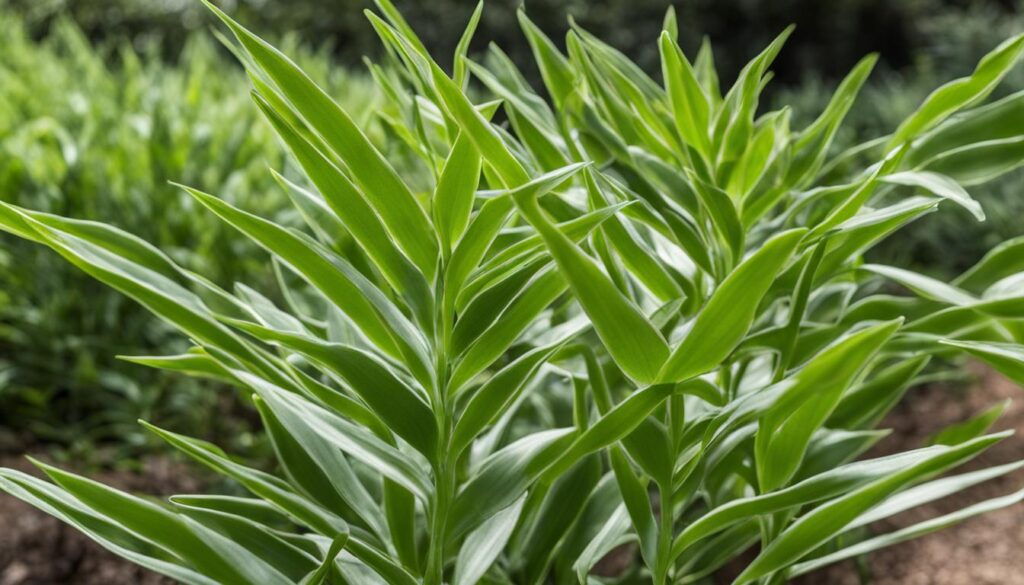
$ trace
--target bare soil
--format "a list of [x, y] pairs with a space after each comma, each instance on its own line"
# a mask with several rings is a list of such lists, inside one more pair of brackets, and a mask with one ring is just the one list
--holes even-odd
[[[172, 585], [174, 581], [138, 567], [110, 553], [64, 523], [8, 495], [0, 493], [0, 585]], [[201, 491], [202, 487], [193, 468], [166, 457], [150, 457], [144, 460], [141, 472], [109, 471], [89, 475], [112, 486], [133, 492], [160, 495]], [[38, 471], [22, 457], [1, 457], [0, 465], [39, 475]]]
[[[798, 585], [860, 585], [863, 571], [870, 575], [872, 585], [1024, 585], [1024, 504], [1020, 504], [873, 554], [861, 562], [861, 572], [851, 560], [798, 579]], [[5, 494], [0, 494], [0, 585], [166, 585], [174, 582], [136, 567], [111, 554], [62, 523]], [[936, 386], [914, 389], [881, 426], [894, 432], [873, 450], [875, 456], [916, 447], [943, 427], [964, 420], [1006, 398], [1015, 399], [996, 427], [1017, 429], [1018, 434], [1001, 443], [963, 469], [972, 469], [1024, 459], [1024, 391], [989, 369], [975, 367], [978, 383], [967, 392]], [[164, 457], [146, 458], [141, 472], [112, 471], [89, 475], [121, 489], [155, 495], [203, 491], [202, 480], [186, 465]], [[979, 485], [964, 493], [910, 511], [871, 527], [875, 532], [888, 532], [983, 500], [1012, 492], [1024, 485], [1024, 471]], [[0, 457], [0, 465], [30, 471], [34, 469], [21, 457]]]
[[[875, 552], [862, 562], [874, 585], [1024, 585], [1024, 502], [993, 513], [982, 515], [932, 534]], [[893, 429], [893, 434], [878, 445], [873, 454], [880, 455], [921, 446], [922, 442], [946, 426], [966, 419], [1007, 398], [1014, 400], [993, 429], [1013, 429], [1018, 432], [960, 469], [966, 471], [1024, 459], [1024, 390], [993, 371], [974, 365], [973, 370], [979, 382], [968, 391], [957, 391], [937, 386], [915, 389], [880, 426]], [[933, 517], [948, 513], [980, 501], [1011, 493], [1024, 487], [1024, 470], [982, 484], [958, 494], [880, 522], [871, 528], [878, 533], [891, 532]], [[861, 583], [854, 562], [849, 560], [798, 580], [801, 585], [857, 585]]]

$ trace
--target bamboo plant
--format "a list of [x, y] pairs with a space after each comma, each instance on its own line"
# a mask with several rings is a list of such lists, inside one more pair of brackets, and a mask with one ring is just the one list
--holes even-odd
[[[967, 77], [940, 87], [890, 136], [835, 154], [829, 144], [875, 60], [869, 56], [843, 81], [826, 110], [807, 129], [790, 129], [788, 109], [758, 114], [758, 99], [788, 30], [746, 66], [723, 96], [707, 44], [692, 64], [679, 48], [671, 11], [660, 39], [662, 82], [647, 75], [619, 52], [574, 25], [562, 52], [520, 13], [546, 88], [543, 98], [496, 46], [481, 65], [466, 56], [481, 9], [474, 12], [448, 74], [387, 0], [368, 18], [387, 49], [386, 61], [369, 67], [388, 104], [381, 121], [417, 164], [398, 171], [345, 112], [286, 56], [210, 5], [235, 37], [234, 49], [250, 74], [255, 104], [305, 173], [305, 182], [278, 179], [307, 226], [289, 229], [192, 187], [182, 187], [201, 205], [269, 252], [285, 304], [242, 284], [225, 291], [138, 238], [112, 227], [6, 205], [0, 209], [2, 229], [51, 247], [79, 268], [136, 300], [187, 335], [195, 347], [186, 354], [128, 358], [140, 364], [223, 380], [250, 394], [278, 456], [274, 474], [248, 467], [214, 445], [143, 423], [171, 445], [249, 491], [250, 496], [178, 495], [163, 503], [119, 491], [39, 462], [52, 483], [13, 470], [0, 471], [0, 487], [79, 528], [115, 553], [186, 583], [508, 584], [513, 583], [698, 583], [751, 548], [758, 552], [734, 583], [774, 583], [1021, 501], [1023, 490], [889, 534], [864, 535], [870, 523], [1020, 468], [1023, 462], [946, 475], [1010, 434], [988, 432], [999, 407], [948, 429], [920, 448], [883, 457], [860, 457], [887, 433], [875, 428], [908, 388], [954, 368], [965, 351], [1024, 382], [1022, 241], [1006, 242], [951, 284], [861, 259], [865, 249], [947, 201], [984, 214], [962, 187], [1003, 173], [1019, 163], [1020, 96], [980, 105], [1024, 51], [1024, 35], [1002, 43]], [[593, 567], [614, 549], [632, 556], [631, 568], [599, 577]], [[468, 88], [472, 76], [498, 99], [476, 102]]]

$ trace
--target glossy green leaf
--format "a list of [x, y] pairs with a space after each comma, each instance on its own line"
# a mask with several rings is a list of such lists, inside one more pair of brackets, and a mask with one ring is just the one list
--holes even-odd
[[892, 546], [957, 524], [972, 517], [1002, 509], [1020, 503], [1024, 498], [1024, 489], [1011, 494], [983, 501], [953, 512], [900, 529], [893, 532], [865, 540], [824, 556], [795, 565], [789, 573], [793, 576], [798, 576], [818, 569], [839, 561], [868, 554], [879, 549]]
[[685, 142], [705, 156], [710, 153], [709, 124], [709, 105], [708, 98], [699, 82], [691, 65], [668, 31], [664, 31], [659, 39], [662, 64], [662, 70], [667, 92], [674, 116], [676, 130]]
[[759, 485], [762, 493], [784, 486], [798, 469], [813, 434], [832, 414], [847, 387], [863, 366], [888, 340], [902, 326], [902, 318], [866, 328], [851, 335], [824, 351], [806, 366], [793, 375], [795, 385], [789, 392], [789, 396], [803, 395], [793, 409], [787, 401], [773, 408], [761, 419], [755, 444]]
[[551, 223], [539, 206], [536, 199], [527, 195], [518, 197], [514, 200], [524, 216], [539, 233], [579, 301], [593, 322], [595, 329], [611, 355], [627, 374], [641, 383], [654, 380], [668, 353], [668, 347], [662, 336], [632, 302], [622, 296], [611, 280], [594, 261]]
[[761, 299], [774, 281], [776, 275], [789, 259], [806, 231], [799, 229], [785, 232], [774, 237], [737, 267], [721, 284], [698, 315], [683, 340], [674, 348], [670, 357], [657, 377], [665, 381], [683, 381], [706, 372], [718, 366], [742, 340], [753, 322]]
[[481, 158], [471, 140], [460, 135], [457, 139], [445, 164], [434, 195], [433, 204], [434, 219], [444, 250], [449, 252], [459, 240], [468, 225], [480, 176]]
[[933, 475], [962, 462], [1005, 437], [1005, 433], [980, 438], [958, 446], [946, 448], [934, 456], [887, 477], [877, 480], [843, 496], [822, 505], [802, 517], [765, 548], [758, 556], [736, 579], [737, 584], [748, 583], [777, 570], [797, 560], [840, 531], [844, 526], [891, 494], [911, 483]]
[[498, 557], [511, 536], [527, 496], [523, 495], [513, 504], [495, 514], [478, 528], [468, 535], [459, 551], [453, 583], [457, 585], [471, 585], [476, 584]]
[[1000, 372], [1018, 384], [1024, 385], [1024, 346], [1016, 344], [992, 342], [978, 342], [944, 339], [940, 343], [961, 349], [990, 364]]
[[374, 147], [348, 114], [341, 108], [285, 55], [237, 23], [206, 0], [206, 5], [227, 25], [263, 73], [273, 80], [283, 95], [304, 119], [330, 146], [350, 170], [393, 237], [428, 278], [435, 272], [438, 247], [426, 214], [410, 190], [387, 161]]
[[984, 57], [971, 75], [947, 83], [928, 96], [923, 104], [907, 119], [903, 122], [893, 135], [889, 142], [889, 148], [893, 148], [916, 137], [923, 132], [939, 123], [958, 110], [974, 104], [988, 96], [1024, 53], [1024, 35], [1019, 35], [1003, 42]]
[[250, 323], [231, 321], [234, 326], [262, 340], [280, 345], [304, 356], [342, 378], [347, 384], [393, 431], [426, 456], [431, 458], [436, 454], [437, 442], [437, 430], [432, 410], [425, 401], [422, 391], [418, 392], [409, 387], [379, 358], [363, 350], [342, 344], [325, 342], [312, 337], [287, 333]]

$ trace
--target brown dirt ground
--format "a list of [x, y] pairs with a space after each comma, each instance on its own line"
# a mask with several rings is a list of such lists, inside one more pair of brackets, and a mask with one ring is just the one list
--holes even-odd
[[[873, 585], [1024, 585], [1024, 502], [992, 513], [976, 517], [958, 525], [874, 553], [865, 561]], [[991, 370], [976, 365], [973, 370], [979, 381], [969, 392], [961, 393], [937, 386], [914, 389], [881, 426], [891, 428], [894, 433], [876, 447], [873, 454], [880, 455], [920, 446], [923, 440], [948, 425], [963, 420], [1007, 398], [1014, 400], [993, 429], [1013, 429], [1018, 432], [957, 471], [965, 471], [1024, 459], [1024, 393], [1021, 388]], [[1024, 487], [1024, 469], [1012, 474], [986, 482], [966, 491], [878, 523], [872, 528], [879, 532], [890, 532], [933, 517], [951, 512], [980, 501], [1011, 493]], [[853, 561], [849, 560], [798, 580], [801, 585], [860, 585]]]
[[[172, 585], [174, 581], [135, 566], [110, 553], [65, 524], [8, 495], [0, 493], [0, 585]], [[89, 475], [107, 484], [133, 492], [161, 495], [201, 491], [201, 484], [188, 466], [165, 457], [145, 458], [141, 472], [109, 471]], [[22, 457], [1, 457], [0, 465], [39, 475], [38, 471]]]
[[[1020, 504], [876, 553], [865, 561], [873, 585], [1024, 585], [1024, 504]], [[5, 494], [0, 494], [0, 585], [166, 585], [174, 582], [136, 567], [112, 555], [62, 523]], [[963, 470], [1024, 459], [1024, 391], [992, 371], [975, 367], [979, 382], [970, 392], [961, 393], [937, 386], [915, 389], [881, 426], [894, 429], [893, 435], [877, 445], [874, 456], [915, 447], [944, 426], [962, 420], [1006, 398], [1015, 399], [996, 427], [1016, 429], [1019, 433], [990, 450]], [[141, 473], [114, 471], [94, 475], [97, 479], [123, 489], [158, 495], [201, 491], [201, 483], [186, 465], [164, 458], [147, 458]], [[1024, 471], [985, 483], [961, 494], [880, 522], [873, 529], [884, 533], [986, 499], [1012, 492], [1024, 485]], [[798, 585], [860, 585], [860, 578], [851, 560], [798, 579]], [[29, 471], [32, 467], [20, 457], [0, 457], [0, 464]]]

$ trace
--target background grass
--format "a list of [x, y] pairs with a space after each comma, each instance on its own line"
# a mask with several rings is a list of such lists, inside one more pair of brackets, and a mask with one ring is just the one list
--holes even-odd
[[[166, 61], [155, 41], [137, 45], [109, 40], [95, 44], [68, 18], [55, 21], [45, 38], [31, 39], [20, 15], [8, 11], [0, 15], [0, 195], [18, 205], [73, 217], [105, 221], [124, 228], [165, 249], [177, 261], [225, 286], [237, 281], [268, 285], [273, 275], [255, 248], [168, 181], [205, 186], [263, 215], [287, 223], [292, 219], [281, 214], [288, 199], [267, 168], [287, 168], [282, 148], [252, 106], [243, 73], [205, 33], [189, 37], [177, 58]], [[235, 402], [215, 386], [116, 360], [117, 355], [143, 355], [185, 349], [187, 342], [136, 304], [96, 282], [52, 252], [3, 233], [0, 246], [0, 446], [16, 450], [37, 442], [55, 443], [82, 454], [99, 442], [135, 447], [147, 440], [135, 421], [141, 416], [174, 421], [203, 435], [216, 433], [246, 442], [245, 421], [214, 416]], [[355, 110], [367, 112], [374, 100], [372, 87], [363, 75], [335, 69], [329, 78], [326, 53], [302, 50], [302, 62]]]

